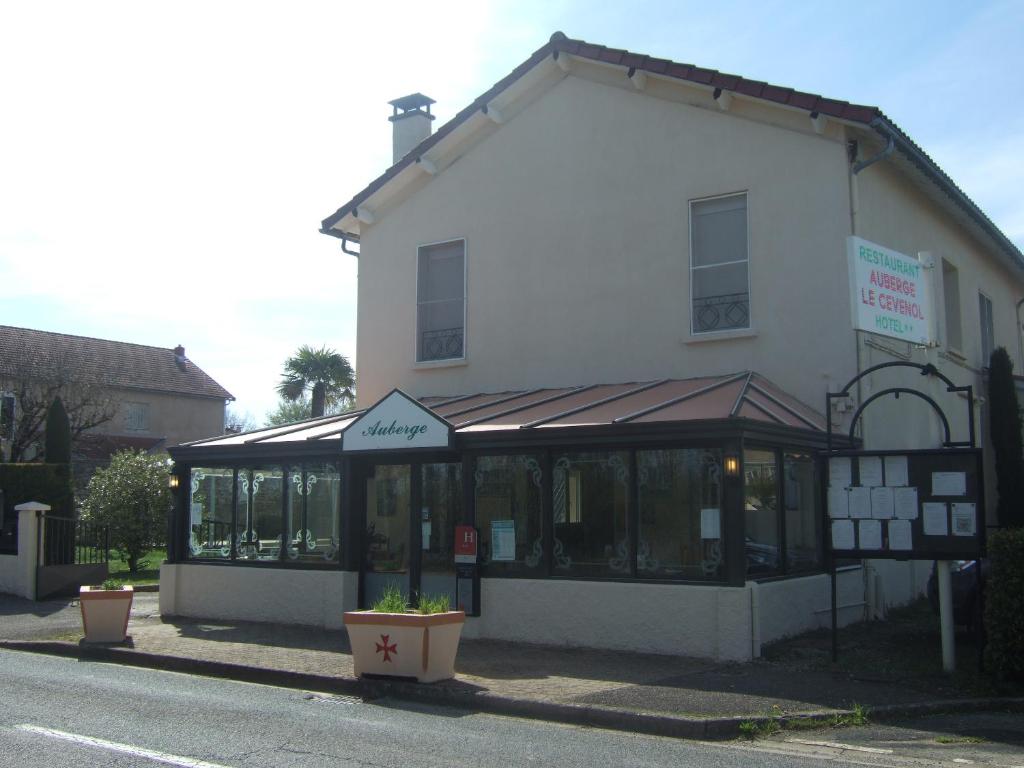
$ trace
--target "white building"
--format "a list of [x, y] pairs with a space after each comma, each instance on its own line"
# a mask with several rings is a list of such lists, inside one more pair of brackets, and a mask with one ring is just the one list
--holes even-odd
[[[1022, 367], [1018, 304], [1024, 296], [1023, 255], [912, 141], [879, 110], [556, 36], [518, 68], [432, 134], [431, 100], [418, 94], [394, 101], [395, 164], [322, 224], [360, 259], [358, 324], [359, 412], [174, 448], [183, 485], [170, 562], [161, 573], [163, 612], [340, 626], [342, 610], [368, 604], [387, 582], [412, 592], [455, 591], [454, 525], [475, 525], [482, 540], [478, 578], [459, 579], [458, 599], [472, 612], [466, 635], [741, 659], [759, 655], [762, 643], [827, 622], [830, 601], [815, 456], [826, 444], [825, 397], [871, 366], [894, 360], [929, 363], [954, 382], [979, 387], [989, 352], [998, 344]], [[921, 268], [913, 290], [934, 295], [934, 311], [913, 314], [929, 345], [856, 330], [847, 249], [852, 241], [908, 254]], [[840, 620], [848, 623], [910, 598], [924, 587], [928, 563], [874, 562], [840, 572]], [[868, 448], [938, 447], [944, 439], [932, 410], [904, 400], [878, 400], [854, 434]], [[957, 437], [968, 432], [967, 409], [936, 380], [885, 372], [868, 380], [830, 415], [845, 435], [853, 409], [883, 387], [911, 384], [942, 402]]]

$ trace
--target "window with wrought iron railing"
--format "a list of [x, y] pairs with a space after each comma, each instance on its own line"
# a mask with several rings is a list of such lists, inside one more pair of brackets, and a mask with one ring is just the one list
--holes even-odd
[[691, 304], [691, 332], [695, 334], [719, 331], [750, 328], [750, 310], [748, 254], [747, 198], [745, 193], [694, 201], [690, 202]]
[[466, 259], [465, 240], [460, 239], [421, 247], [418, 252], [417, 301], [417, 341], [416, 358], [418, 362], [460, 359], [465, 357], [465, 285]]

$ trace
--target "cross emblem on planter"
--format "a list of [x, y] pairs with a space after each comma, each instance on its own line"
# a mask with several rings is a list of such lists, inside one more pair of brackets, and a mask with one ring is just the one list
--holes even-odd
[[383, 652], [383, 662], [388, 662], [392, 661], [390, 654], [397, 654], [397, 643], [389, 643], [390, 635], [381, 634], [381, 638], [382, 642], [376, 644], [376, 653], [380, 653]]

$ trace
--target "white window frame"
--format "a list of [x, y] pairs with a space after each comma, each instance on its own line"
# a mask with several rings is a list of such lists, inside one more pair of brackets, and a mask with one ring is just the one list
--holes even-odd
[[[979, 290], [979, 314], [980, 336], [980, 348], [982, 360], [980, 367], [985, 368], [989, 367], [991, 352], [996, 349], [995, 334], [995, 324], [994, 301], [983, 291]], [[985, 318], [981, 310], [981, 299], [984, 299], [988, 304], [991, 335], [989, 340], [991, 348], [988, 355], [985, 354], [985, 333], [986, 335]]]
[[[750, 250], [750, 200], [749, 189], [722, 194], [690, 199], [688, 205], [689, 270], [688, 274], [689, 286], [688, 320], [691, 337], [703, 337], [741, 335], [748, 335], [754, 328], [754, 318], [751, 297]], [[704, 331], [697, 331], [694, 327], [694, 303], [693, 290], [694, 282], [693, 275], [695, 269], [704, 269], [732, 265], [746, 262], [747, 270], [748, 321], [747, 327], [728, 328]], [[723, 262], [714, 265], [694, 266], [693, 224], [694, 220], [693, 210], [694, 204], [741, 196], [745, 198], [746, 248], [746, 258], [743, 262], [739, 261]]]
[[[442, 240], [418, 244], [415, 253], [414, 267], [416, 271], [416, 285], [414, 331], [413, 336], [413, 356], [414, 364], [418, 367], [439, 367], [464, 363], [467, 359], [468, 343], [467, 329], [468, 307], [468, 242], [466, 237], [457, 237]], [[443, 245], [452, 244], [462, 242], [463, 258], [463, 292], [462, 296], [463, 306], [462, 329], [463, 336], [461, 356], [431, 360], [421, 360], [419, 356], [420, 352], [420, 335], [419, 320], [420, 294], [420, 255], [423, 249]]]

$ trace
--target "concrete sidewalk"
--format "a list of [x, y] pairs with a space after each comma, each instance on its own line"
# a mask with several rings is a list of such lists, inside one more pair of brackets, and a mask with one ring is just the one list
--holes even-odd
[[[0, 595], [0, 647], [122, 663], [373, 698], [389, 697], [438, 703], [475, 710], [691, 738], [730, 738], [738, 735], [740, 723], [781, 717], [829, 719], [858, 705], [869, 708], [876, 719], [954, 709], [1021, 707], [1024, 699], [962, 699], [954, 689], [937, 686], [910, 686], [877, 679], [860, 679], [838, 671], [818, 669], [794, 660], [729, 664], [679, 657], [548, 647], [490, 641], [462, 641], [454, 680], [428, 685], [392, 680], [354, 678], [346, 633], [297, 626], [184, 619], [160, 619], [151, 600], [138, 600], [129, 626], [130, 642], [122, 646], [87, 646], [80, 643], [80, 628], [69, 628], [68, 613], [77, 609], [72, 602], [37, 604]], [[20, 608], [34, 615], [30, 638], [10, 620]]]

